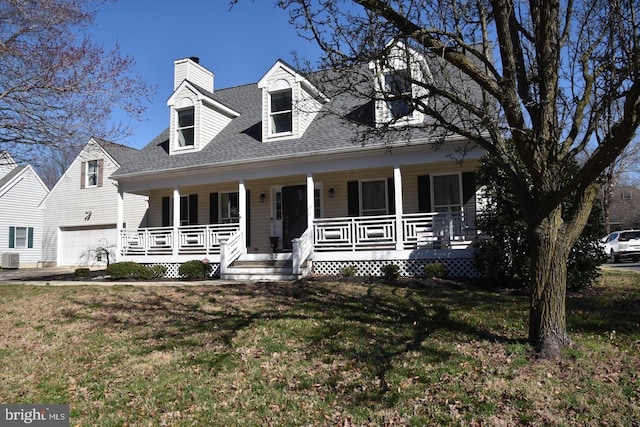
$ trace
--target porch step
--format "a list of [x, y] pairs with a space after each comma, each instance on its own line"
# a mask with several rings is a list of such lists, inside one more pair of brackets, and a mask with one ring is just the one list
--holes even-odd
[[220, 278], [230, 280], [269, 280], [273, 281], [290, 280], [296, 280], [300, 278], [293, 274], [293, 267], [291, 259], [276, 259], [268, 260], [264, 259], [258, 260], [246, 260], [237, 260], [231, 264], [226, 273]]

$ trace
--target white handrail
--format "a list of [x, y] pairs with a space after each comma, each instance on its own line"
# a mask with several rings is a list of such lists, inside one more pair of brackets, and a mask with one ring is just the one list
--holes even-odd
[[243, 234], [242, 232], [237, 232], [231, 236], [228, 240], [220, 242], [220, 274], [226, 274], [229, 266], [243, 254], [244, 248], [242, 244]]
[[293, 274], [298, 275], [302, 274], [302, 265], [313, 253], [314, 246], [312, 237], [313, 235], [313, 227], [308, 227], [300, 237], [292, 240], [292, 260]]

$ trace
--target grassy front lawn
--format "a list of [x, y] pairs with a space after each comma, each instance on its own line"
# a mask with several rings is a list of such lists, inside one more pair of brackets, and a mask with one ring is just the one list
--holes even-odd
[[558, 364], [535, 359], [525, 341], [528, 301], [524, 294], [483, 290], [453, 282], [403, 282], [399, 284], [307, 281], [292, 283], [203, 286], [0, 286], [0, 403], [70, 403], [72, 426], [362, 426], [485, 425], [634, 426], [640, 421], [640, 275], [607, 271], [597, 287], [568, 298], [569, 329], [577, 344]]

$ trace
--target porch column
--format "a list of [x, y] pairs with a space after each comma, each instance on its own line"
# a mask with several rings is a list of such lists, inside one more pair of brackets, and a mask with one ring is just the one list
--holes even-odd
[[402, 182], [401, 170], [399, 164], [394, 167], [394, 183], [395, 205], [396, 237], [396, 250], [402, 250], [404, 246], [404, 238], [402, 217], [403, 215], [403, 205]]
[[173, 191], [173, 234], [173, 243], [172, 252], [173, 256], [178, 256], [179, 248], [179, 228], [181, 223], [180, 210], [181, 212], [180, 205], [180, 191], [178, 187], [175, 187]]
[[241, 246], [243, 249], [243, 253], [246, 252], [247, 230], [247, 199], [246, 188], [244, 180], [241, 180], [239, 183], [238, 193], [239, 193], [238, 199], [239, 217], [239, 229], [242, 234], [243, 238], [241, 240]]
[[117, 230], [116, 250], [114, 262], [119, 262], [122, 252], [122, 237], [124, 218], [124, 201], [123, 192], [118, 185], [117, 210], [117, 217], [116, 232]]
[[311, 173], [308, 173], [306, 180], [306, 188], [307, 210], [307, 228], [312, 227], [315, 217], [314, 200], [315, 190], [313, 177]]

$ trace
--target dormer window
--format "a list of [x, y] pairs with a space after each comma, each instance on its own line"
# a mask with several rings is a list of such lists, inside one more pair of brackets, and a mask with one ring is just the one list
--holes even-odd
[[292, 123], [293, 116], [292, 113], [292, 92], [291, 89], [271, 94], [271, 133], [276, 134], [291, 132], [293, 128]]
[[412, 85], [409, 70], [404, 69], [396, 71], [388, 72], [384, 74], [384, 85], [386, 104], [385, 115], [388, 121], [393, 121], [406, 117], [411, 118], [413, 110], [411, 103], [412, 93]]
[[262, 110], [261, 131], [262, 141], [270, 141], [289, 140], [301, 137], [328, 99], [301, 75], [285, 63], [278, 60], [257, 84], [262, 93], [261, 105], [265, 107]]
[[194, 107], [177, 110], [177, 119], [178, 147], [193, 147], [195, 142], [195, 111]]
[[376, 85], [375, 120], [377, 126], [389, 125], [394, 126], [413, 125], [418, 125], [423, 122], [425, 116], [422, 112], [416, 109], [416, 105], [426, 103], [429, 94], [423, 82], [432, 82], [431, 73], [422, 55], [416, 51], [399, 42], [394, 46], [390, 48], [388, 54], [382, 61], [370, 61], [369, 69], [373, 71]]

